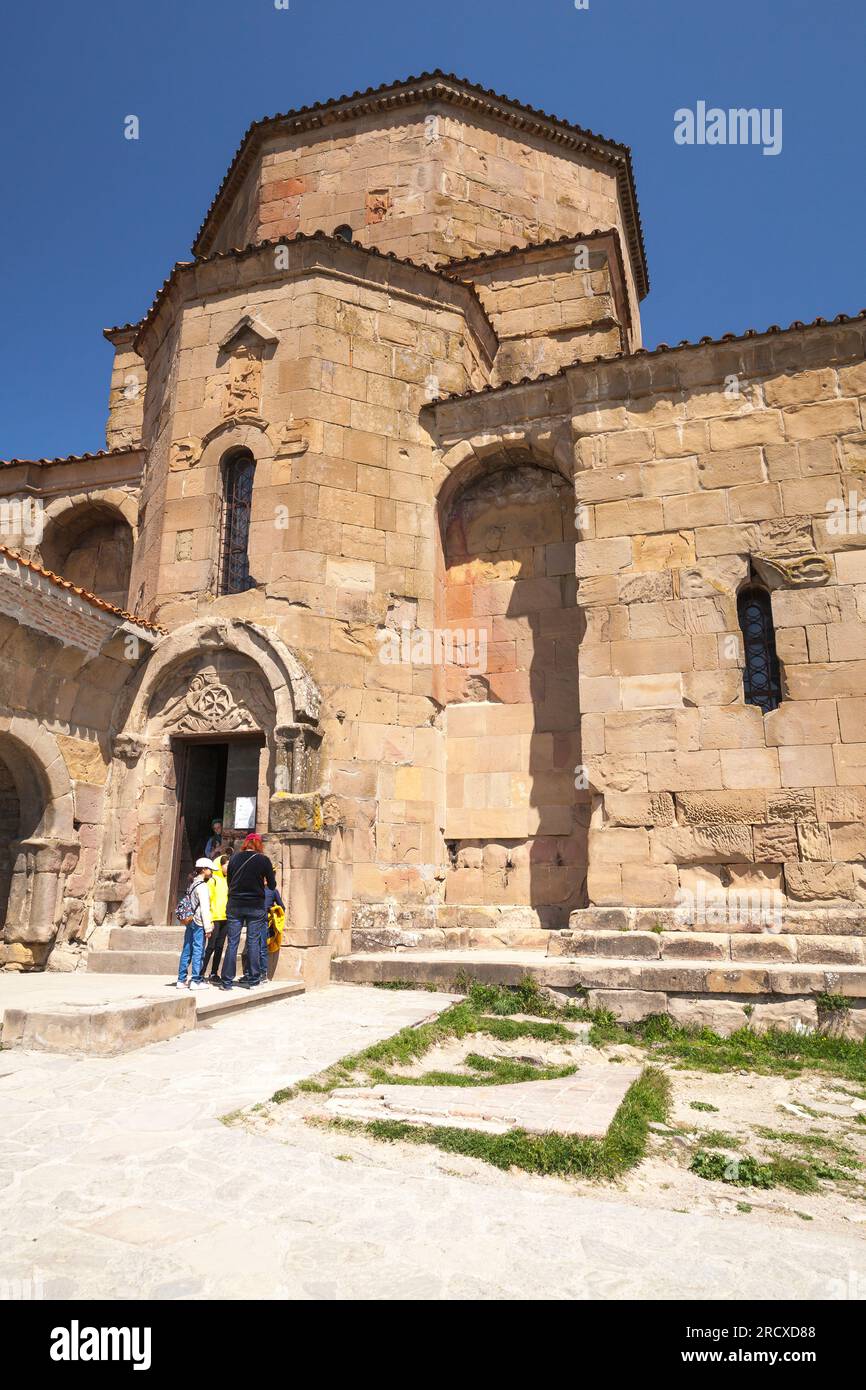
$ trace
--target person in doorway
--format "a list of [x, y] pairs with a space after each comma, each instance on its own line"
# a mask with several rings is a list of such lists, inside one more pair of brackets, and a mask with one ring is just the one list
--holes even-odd
[[265, 890], [276, 888], [273, 864], [265, 853], [262, 838], [256, 834], [249, 834], [244, 841], [241, 850], [232, 855], [227, 865], [228, 897], [227, 907], [228, 939], [220, 980], [222, 989], [234, 988], [238, 946], [242, 930], [246, 926], [248, 961], [247, 971], [239, 984], [248, 988], [257, 987], [267, 976], [267, 910], [265, 904]]
[[194, 991], [207, 988], [202, 976], [202, 965], [206, 939], [212, 928], [209, 888], [208, 884], [212, 871], [212, 862], [204, 857], [196, 861], [196, 874], [192, 877], [187, 890], [187, 898], [193, 910], [192, 918], [185, 924], [183, 945], [178, 970], [177, 988], [187, 988], [187, 973], [191, 970], [192, 979], [189, 988]]
[[223, 842], [223, 824], [221, 820], [216, 819], [212, 821], [211, 830], [211, 835], [206, 844], [204, 852], [205, 857], [214, 860], [222, 850]]
[[[212, 985], [218, 985], [220, 967], [227, 931], [227, 909], [228, 887], [226, 876], [226, 869], [230, 856], [223, 854], [213, 861], [213, 873], [208, 883], [213, 928], [207, 946], [202, 969], [202, 975]], [[211, 974], [207, 975], [209, 963], [211, 967]]]

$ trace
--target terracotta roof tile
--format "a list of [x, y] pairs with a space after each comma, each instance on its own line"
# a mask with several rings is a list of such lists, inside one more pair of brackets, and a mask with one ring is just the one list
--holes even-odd
[[0, 545], [0, 553], [11, 559], [41, 577], [47, 579], [57, 586], [76, 595], [100, 609], [139, 626], [160, 634], [165, 634], [167, 630], [119, 607], [76, 585], [71, 581], [48, 570], [7, 547]]
[[470, 269], [523, 253], [554, 250], [573, 244], [602, 238], [606, 236], [613, 237], [618, 244], [620, 240], [618, 228], [598, 228], [582, 233], [569, 234], [561, 237], [520, 245], [514, 245], [507, 249], [484, 253], [461, 259], [438, 262], [436, 268], [450, 279], [464, 269]]
[[[356, 241], [348, 242], [342, 238], [321, 229], [310, 233], [303, 233], [250, 243], [242, 248], [236, 248], [199, 257], [194, 262], [184, 261], [176, 263], [156, 294], [148, 311], [135, 327], [138, 331], [133, 346], [137, 351], [142, 331], [154, 320], [165, 297], [170, 292], [180, 272], [223, 260], [239, 260], [281, 246], [289, 246], [310, 242], [320, 242], [399, 265], [405, 266], [451, 284], [457, 277], [446, 276], [441, 270]], [[487, 313], [474, 286], [464, 282], [463, 287], [474, 299], [485, 321], [489, 322]], [[114, 328], [103, 330], [105, 335], [119, 331]]]
[[321, 117], [349, 119], [356, 114], [377, 108], [390, 109], [416, 103], [423, 94], [441, 99], [506, 108], [498, 114], [513, 117], [517, 126], [525, 126], [527, 117], [548, 127], [540, 132], [560, 142], [575, 145], [595, 157], [616, 165], [631, 255], [640, 297], [649, 291], [649, 279], [641, 220], [631, 160], [630, 147], [458, 76], [437, 70], [261, 119], [249, 126], [195, 238], [192, 249], [196, 255], [208, 250], [208, 237], [218, 220], [219, 205], [234, 183], [240, 181], [253, 161], [258, 142], [273, 126], [292, 121], [298, 127], [315, 128], [326, 123]]
[[809, 322], [795, 320], [786, 329], [776, 324], [762, 330], [749, 328], [738, 334], [728, 333], [716, 338], [705, 336], [695, 342], [683, 339], [673, 347], [665, 343], [659, 343], [654, 349], [639, 348], [630, 353], [620, 353], [607, 357], [600, 355], [588, 361], [569, 363], [555, 372], [542, 374], [534, 378], [526, 377], [516, 381], [502, 383], [496, 386], [489, 384], [474, 390], [442, 396], [426, 403], [422, 408], [427, 409], [443, 403], [467, 399], [517, 387], [537, 384], [558, 379], [575, 368], [632, 360], [639, 357], [656, 356], [691, 348], [743, 341], [767, 336], [841, 325], [866, 319], [866, 308], [853, 315], [841, 314], [830, 320], [820, 316]]
[[13, 467], [25, 465], [37, 465], [41, 466], [70, 464], [114, 457], [141, 452], [141, 446], [127, 446], [122, 448], [104, 450], [54, 458], [43, 458], [31, 459], [15, 458], [7, 460], [0, 460], [0, 467]]

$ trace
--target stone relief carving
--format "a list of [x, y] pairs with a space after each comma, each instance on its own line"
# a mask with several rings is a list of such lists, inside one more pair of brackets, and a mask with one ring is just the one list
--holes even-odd
[[244, 731], [267, 730], [273, 718], [260, 683], [252, 673], [234, 672], [222, 679], [214, 667], [193, 676], [182, 691], [170, 698], [162, 714], [163, 727], [170, 733], [226, 733]]
[[784, 585], [795, 588], [824, 585], [829, 581], [832, 571], [831, 563], [828, 557], [815, 553], [787, 557], [759, 555], [753, 557], [754, 564], [760, 576], [771, 589]]
[[192, 437], [186, 437], [175, 441], [171, 444], [169, 466], [172, 471], [178, 471], [194, 467], [201, 457], [203, 449], [203, 440]]
[[[259, 404], [256, 398], [255, 407], [250, 403], [231, 408], [224, 418], [201, 438], [189, 436], [173, 441], [170, 447], [170, 467], [172, 471], [181, 471], [195, 467], [200, 461], [208, 445], [235, 423], [254, 427], [266, 435], [276, 459], [292, 458], [304, 454], [310, 447], [310, 423], [307, 419], [270, 425], [256, 413]], [[261, 368], [261, 361], [256, 364]]]
[[305, 453], [309, 447], [309, 440], [304, 431], [307, 421], [299, 421], [292, 423], [283, 423], [276, 425], [268, 431], [274, 447], [275, 458], [280, 459], [299, 456]]
[[240, 343], [230, 359], [230, 374], [225, 396], [224, 413], [226, 417], [241, 416], [247, 413], [257, 415], [260, 407], [262, 376], [262, 360], [248, 345]]
[[134, 735], [120, 734], [115, 738], [113, 746], [114, 755], [131, 767], [138, 762], [144, 750], [144, 740]]

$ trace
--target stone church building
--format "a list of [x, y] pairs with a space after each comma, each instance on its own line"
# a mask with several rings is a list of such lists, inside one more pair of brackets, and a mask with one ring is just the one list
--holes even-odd
[[858, 497], [866, 492], [866, 313], [644, 350], [639, 310], [650, 284], [629, 148], [438, 71], [261, 121], [249, 128], [193, 243], [193, 259], [176, 265], [140, 321], [104, 330], [115, 352], [105, 451], [76, 457], [6, 461], [0, 468], [0, 964], [7, 969], [142, 969], [142, 953], [172, 919], [176, 896], [217, 815], [233, 841], [258, 828], [276, 865], [290, 917], [276, 973], [310, 982], [451, 969], [446, 958], [511, 961], [518, 950], [628, 1018], [666, 1008], [680, 1017], [812, 1017], [822, 993], [866, 999], [866, 527]]

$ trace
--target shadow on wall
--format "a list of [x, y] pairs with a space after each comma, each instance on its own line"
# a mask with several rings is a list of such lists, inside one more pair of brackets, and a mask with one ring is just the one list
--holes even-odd
[[133, 533], [128, 521], [113, 506], [93, 501], [62, 513], [47, 526], [39, 552], [44, 567], [121, 608], [127, 608], [133, 549]]
[[446, 668], [447, 728], [446, 832], [452, 866], [446, 885], [447, 904], [531, 907], [536, 925], [551, 928], [566, 927], [571, 910], [585, 905], [589, 793], [576, 788], [580, 751], [577, 655], [584, 616], [576, 604], [574, 502], [573, 486], [557, 473], [530, 462], [510, 463], [475, 480], [452, 498], [443, 521], [445, 626], [456, 648], [465, 634], [464, 664]]

